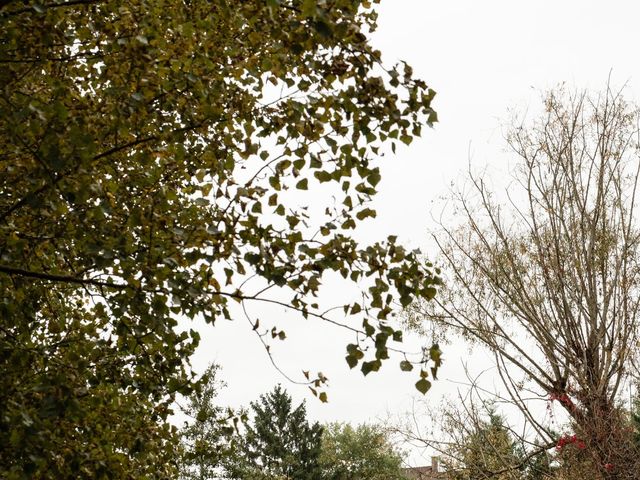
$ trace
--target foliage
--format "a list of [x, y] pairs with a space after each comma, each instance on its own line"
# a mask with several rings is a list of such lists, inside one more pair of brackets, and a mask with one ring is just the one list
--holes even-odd
[[[119, 478], [172, 475], [170, 456], [177, 435], [165, 422], [176, 393], [190, 391], [189, 357], [198, 343], [198, 332], [177, 330], [177, 318], [203, 318], [210, 323], [236, 314], [231, 304], [264, 302], [285, 306], [303, 316], [348, 323], [359, 339], [349, 346], [347, 360], [352, 367], [360, 364], [363, 372], [376, 371], [389, 355], [387, 341], [401, 341], [401, 334], [388, 324], [395, 304], [434, 296], [438, 282], [431, 269], [396, 243], [395, 237], [370, 245], [360, 245], [350, 236], [355, 226], [376, 213], [368, 204], [382, 178], [376, 161], [399, 141], [408, 144], [437, 118], [430, 105], [434, 95], [405, 63], [387, 68], [366, 37], [375, 27], [376, 15], [369, 0], [142, 1], [88, 0], [65, 2], [0, 1], [0, 366], [0, 475], [4, 478], [64, 478], [75, 472]], [[346, 319], [329, 319], [316, 296], [328, 273], [335, 272], [363, 288], [364, 297], [343, 307]], [[262, 327], [252, 318], [256, 332], [285, 338], [276, 324]], [[417, 358], [425, 386], [428, 356]], [[323, 375], [309, 379], [320, 386]], [[326, 203], [309, 194], [318, 191]]]
[[261, 396], [259, 400], [251, 403], [252, 420], [246, 425], [246, 431], [239, 443], [237, 455], [227, 467], [228, 475], [232, 478], [255, 480], [279, 479], [302, 480], [319, 480], [323, 477], [319, 460], [321, 452], [322, 428], [318, 423], [310, 424], [306, 417], [306, 410], [304, 402], [293, 409], [291, 396], [279, 385], [271, 392]]
[[[562, 478], [557, 475], [557, 470], [552, 467], [553, 458], [547, 451], [543, 451], [529, 460], [526, 470], [525, 480], [549, 480]], [[581, 477], [575, 476], [572, 478], [579, 478]]]
[[[192, 419], [181, 431], [184, 451], [181, 460], [181, 478], [188, 480], [206, 480], [212, 478], [273, 479], [292, 479], [305, 478], [323, 480], [383, 480], [404, 479], [401, 470], [403, 456], [391, 443], [386, 430], [378, 425], [360, 425], [355, 428], [348, 424], [332, 423], [321, 428], [319, 424], [309, 424], [304, 403], [293, 409], [291, 397], [279, 386], [250, 405], [253, 419], [249, 422], [245, 413], [240, 415], [216, 405], [215, 400], [221, 384], [216, 378], [219, 368], [212, 365], [201, 379], [198, 389], [191, 394], [185, 411]], [[230, 419], [237, 421], [241, 417], [246, 429], [240, 433]]]
[[398, 480], [406, 478], [402, 475], [401, 467], [403, 456], [391, 443], [387, 432], [381, 426], [364, 424], [353, 427], [348, 424], [334, 423], [325, 426], [322, 439], [322, 453], [320, 459], [323, 471], [323, 480]]
[[182, 454], [180, 460], [180, 478], [187, 480], [208, 480], [214, 478], [220, 478], [223, 473], [222, 467], [235, 453], [234, 433], [236, 433], [239, 416], [230, 409], [226, 409], [217, 405], [215, 401], [220, 388], [224, 386], [218, 378], [219, 366], [211, 364], [200, 378], [195, 389], [187, 399], [187, 404], [182, 410], [190, 419], [180, 431], [182, 442]]
[[[19, 278], [14, 278], [13, 289], [4, 290], [0, 359], [3, 372], [0, 378], [0, 477], [7, 480], [51, 478], [175, 478], [175, 461], [171, 445], [175, 440], [175, 430], [163, 421], [169, 412], [170, 402], [152, 381], [154, 377], [143, 361], [137, 367], [131, 365], [125, 354], [117, 355], [122, 343], [111, 340], [105, 330], [106, 318], [98, 307], [90, 316], [81, 301], [65, 303], [66, 288], [55, 291], [38, 288]], [[6, 298], [12, 293], [31, 296], [23, 298]], [[13, 309], [13, 315], [7, 315], [7, 309]]]

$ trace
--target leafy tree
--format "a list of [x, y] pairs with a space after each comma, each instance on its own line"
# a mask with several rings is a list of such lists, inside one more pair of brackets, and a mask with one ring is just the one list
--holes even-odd
[[[38, 288], [16, 277], [13, 281], [14, 288], [3, 291], [0, 361], [3, 373], [0, 378], [0, 477], [9, 480], [51, 478], [174, 478], [176, 465], [172, 445], [175, 439], [175, 430], [164, 421], [170, 410], [170, 398], [157, 391], [150, 370], [145, 374], [145, 364], [132, 365], [125, 354], [127, 345], [111, 339], [105, 329], [107, 319], [98, 305], [89, 316], [80, 300], [69, 305], [64, 295], [68, 290], [51, 291]], [[6, 298], [12, 292], [32, 298]], [[145, 351], [144, 347], [132, 348], [132, 353]]]
[[[376, 212], [367, 204], [381, 180], [377, 161], [399, 141], [408, 144], [437, 118], [430, 105], [435, 93], [413, 75], [409, 65], [385, 66], [366, 38], [377, 22], [372, 2], [355, 0], [145, 1], [90, 0], [37, 2], [0, 1], [0, 369], [0, 475], [4, 478], [67, 478], [80, 472], [117, 478], [174, 476], [176, 463], [170, 460], [177, 433], [165, 423], [176, 392], [188, 393], [191, 381], [188, 360], [198, 342], [198, 332], [176, 329], [178, 319], [200, 317], [210, 322], [235, 315], [232, 304], [271, 303], [287, 307], [302, 316], [348, 324], [358, 339], [347, 349], [347, 361], [367, 373], [377, 370], [389, 354], [386, 342], [402, 338], [388, 323], [396, 304], [434, 296], [438, 280], [414, 253], [404, 251], [393, 236], [379, 243], [361, 246], [351, 236], [352, 229]], [[362, 287], [364, 296], [344, 306], [344, 318], [329, 318], [316, 296], [331, 271]], [[310, 189], [331, 193], [336, 201], [311, 203]], [[419, 387], [425, 389], [428, 357], [413, 359], [422, 366]], [[276, 323], [266, 326], [276, 338], [285, 338]], [[251, 319], [257, 332], [263, 335], [265, 326]], [[310, 377], [318, 387], [324, 376]]]
[[215, 402], [218, 393], [223, 384], [218, 378], [219, 366], [212, 363], [207, 369], [199, 380], [194, 391], [188, 396], [186, 406], [182, 409], [184, 414], [188, 415], [190, 419], [180, 431], [182, 442], [182, 454], [180, 460], [180, 477], [185, 480], [207, 480], [220, 477], [223, 473], [222, 467], [234, 455], [235, 449], [234, 436], [239, 416], [231, 410], [218, 406]]
[[348, 424], [335, 423], [325, 426], [322, 439], [322, 446], [321, 463], [325, 480], [397, 480], [404, 479], [401, 469], [403, 456], [390, 442], [387, 431], [380, 426], [375, 424], [369, 425], [365, 424], [354, 427]]
[[319, 423], [310, 424], [306, 417], [306, 410], [304, 402], [293, 409], [291, 396], [279, 385], [271, 392], [261, 396], [259, 400], [251, 403], [252, 420], [246, 425], [246, 430], [239, 445], [237, 458], [228, 467], [228, 472], [231, 478], [258, 480], [263, 479], [322, 480], [322, 472], [320, 461], [322, 434], [323, 430]]

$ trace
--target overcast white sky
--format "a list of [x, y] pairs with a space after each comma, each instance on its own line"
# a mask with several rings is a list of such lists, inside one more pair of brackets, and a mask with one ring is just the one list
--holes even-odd
[[[436, 127], [409, 147], [398, 149], [397, 157], [387, 157], [382, 164], [383, 178], [376, 204], [379, 216], [359, 232], [359, 237], [373, 242], [394, 233], [407, 245], [434, 253], [427, 234], [434, 226], [430, 214], [438, 212], [441, 207], [440, 197], [452, 182], [460, 182], [469, 163], [475, 168], [487, 165], [499, 171], [506, 159], [500, 126], [509, 118], [509, 110], [522, 111], [539, 103], [540, 92], [565, 81], [570, 87], [602, 89], [610, 74], [614, 87], [627, 84], [626, 97], [637, 101], [640, 84], [640, 63], [638, 55], [640, 44], [640, 3], [630, 0], [588, 1], [582, 0], [480, 1], [385, 0], [380, 7], [379, 29], [373, 40], [387, 63], [405, 59], [437, 93], [435, 104], [440, 120]], [[296, 376], [303, 369], [324, 372], [330, 379], [329, 404], [321, 404], [310, 396], [307, 388], [288, 384], [269, 363], [264, 351], [244, 321], [220, 322], [214, 327], [203, 327], [202, 346], [195, 360], [199, 369], [213, 360], [223, 366], [222, 376], [229, 386], [220, 394], [220, 403], [237, 406], [246, 405], [279, 382], [284, 384], [296, 400], [306, 399], [310, 417], [316, 420], [361, 422], [408, 410], [415, 395], [413, 375], [400, 372], [394, 360], [376, 374], [363, 378], [359, 371], [349, 371], [344, 359], [344, 347], [352, 339], [342, 332], [326, 325], [299, 320], [286, 322], [288, 338], [275, 352], [281, 366]], [[446, 346], [441, 378], [429, 395], [435, 405], [442, 393], [455, 389], [452, 381], [461, 379], [461, 362], [468, 358], [464, 348]]]

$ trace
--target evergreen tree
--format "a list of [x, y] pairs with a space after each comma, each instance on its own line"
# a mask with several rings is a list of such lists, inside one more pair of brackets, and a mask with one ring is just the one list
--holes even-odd
[[539, 454], [532, 457], [526, 466], [526, 475], [523, 477], [527, 480], [544, 480], [554, 478], [553, 474], [554, 470], [552, 463], [553, 458], [548, 451], [544, 451]]
[[497, 480], [508, 480], [513, 478], [518, 466], [522, 466], [523, 452], [512, 436], [502, 417], [492, 408], [489, 412], [488, 419], [475, 426], [462, 444], [450, 446], [446, 460], [447, 480], [473, 480], [483, 478], [491, 478]]
[[251, 480], [274, 479], [319, 480], [323, 477], [319, 459], [321, 451], [322, 428], [318, 423], [310, 424], [306, 417], [306, 410], [304, 402], [293, 409], [291, 397], [278, 384], [273, 391], [260, 397], [259, 401], [250, 403], [254, 419], [246, 425], [246, 431], [239, 447], [239, 454], [228, 467], [228, 472], [232, 478]]

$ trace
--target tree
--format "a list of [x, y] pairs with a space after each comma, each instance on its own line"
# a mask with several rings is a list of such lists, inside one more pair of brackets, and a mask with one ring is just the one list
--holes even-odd
[[[372, 2], [355, 0], [209, 1], [164, 0], [156, 2], [101, 0], [26, 2], [0, 1], [0, 368], [0, 477], [65, 478], [80, 470], [96, 476], [107, 470], [115, 478], [174, 475], [174, 462], [166, 459], [178, 439], [166, 420], [176, 393], [188, 393], [192, 384], [188, 360], [198, 343], [198, 332], [178, 328], [178, 319], [204, 318], [208, 322], [239, 316], [251, 304], [281, 305], [301, 316], [346, 325], [356, 338], [347, 351], [347, 362], [365, 373], [378, 370], [389, 354], [386, 342], [401, 340], [400, 332], [389, 323], [396, 304], [434, 296], [439, 279], [414, 253], [405, 251], [394, 238], [362, 246], [351, 235], [353, 228], [376, 212], [368, 204], [381, 180], [377, 161], [400, 141], [407, 144], [437, 117], [431, 106], [434, 93], [404, 64], [385, 66], [366, 38], [376, 25]], [[317, 296], [325, 278], [334, 273], [363, 288], [363, 296], [343, 306], [343, 317], [327, 312]], [[255, 318], [246, 313], [260, 339], [285, 337], [277, 323]], [[423, 367], [419, 386], [424, 386], [428, 356], [413, 359]], [[317, 388], [326, 378], [319, 374], [308, 379]], [[326, 203], [309, 196], [309, 190], [321, 191]]]
[[[487, 479], [502, 480], [559, 480], [591, 477], [595, 467], [590, 460], [583, 442], [570, 434], [558, 434], [559, 442], [553, 445], [543, 444], [539, 441], [530, 442], [509, 425], [505, 417], [499, 414], [493, 403], [481, 405], [466, 405], [462, 408], [449, 407], [444, 423], [447, 437], [441, 440], [442, 452], [444, 456], [445, 478], [452, 480]], [[550, 446], [556, 447], [550, 452]]]
[[293, 409], [291, 396], [279, 385], [271, 392], [261, 396], [259, 400], [251, 403], [250, 409], [253, 416], [251, 420], [246, 426], [246, 431], [239, 443], [238, 454], [227, 468], [230, 478], [258, 480], [262, 479], [319, 480], [323, 477], [319, 460], [321, 451], [322, 428], [319, 423], [310, 424], [306, 417], [306, 410], [304, 402]]
[[457, 199], [466, 224], [460, 228], [447, 228], [437, 239], [450, 280], [446, 294], [439, 299], [437, 311], [428, 307], [421, 310], [441, 325], [456, 329], [469, 339], [489, 348], [495, 355], [497, 368], [511, 397], [544, 445], [560, 444], [561, 438], [533, 412], [531, 396], [561, 407], [575, 431], [569, 437], [583, 443], [593, 465], [592, 478], [635, 478], [640, 455], [630, 440], [627, 416], [620, 407], [622, 388], [637, 371], [640, 294], [639, 229], [635, 218], [640, 160], [638, 109], [610, 91], [598, 96], [565, 94], [561, 91], [548, 94], [541, 119], [531, 125], [516, 125], [507, 138], [517, 161], [514, 179], [507, 194], [507, 202], [500, 203], [488, 188], [486, 180], [471, 176], [471, 194], [462, 192]]
[[[468, 388], [461, 388], [456, 398], [446, 399], [441, 408], [435, 409], [430, 404], [426, 412], [421, 408], [413, 411], [402, 421], [397, 421], [393, 431], [405, 442], [417, 448], [426, 448], [439, 454], [444, 467], [443, 478], [454, 480], [477, 479], [520, 480], [566, 480], [580, 478], [591, 478], [596, 467], [583, 441], [573, 434], [575, 427], [569, 424], [560, 431], [549, 431], [554, 440], [548, 442], [526, 434], [528, 424], [518, 422], [512, 411], [507, 415], [500, 414], [496, 408], [497, 402], [507, 407], [512, 407], [508, 399], [499, 397], [479, 385], [480, 379], [476, 377]], [[422, 426], [427, 426], [430, 432], [424, 430]], [[426, 419], [420, 418], [426, 413]], [[550, 409], [547, 414], [552, 415]]]
[[224, 385], [218, 378], [219, 366], [212, 363], [200, 378], [194, 390], [187, 399], [187, 404], [182, 410], [190, 419], [180, 431], [182, 442], [182, 454], [180, 460], [180, 478], [187, 480], [208, 480], [221, 477], [224, 472], [223, 467], [235, 453], [235, 436], [238, 419], [242, 418], [242, 414], [238, 415], [230, 409], [226, 409], [216, 404], [215, 400], [219, 391]]
[[[473, 480], [487, 478], [498, 480], [521, 479], [524, 475], [518, 470], [524, 470], [525, 463], [521, 450], [505, 424], [504, 419], [491, 406], [488, 410], [488, 418], [473, 423], [470, 430], [464, 434], [461, 441], [453, 443], [447, 448], [445, 462], [446, 478], [453, 480]], [[506, 465], [513, 468], [505, 468]]]
[[394, 446], [389, 439], [388, 432], [380, 426], [364, 424], [353, 427], [348, 424], [334, 423], [325, 426], [322, 438], [322, 451], [320, 459], [325, 480], [399, 480], [405, 478], [402, 473], [402, 465], [403, 455]]
[[631, 423], [633, 427], [634, 435], [634, 441], [638, 444], [640, 444], [640, 401], [637, 397], [633, 402], [633, 407], [630, 413], [631, 417]]

